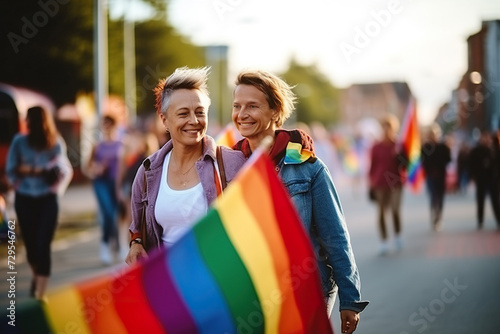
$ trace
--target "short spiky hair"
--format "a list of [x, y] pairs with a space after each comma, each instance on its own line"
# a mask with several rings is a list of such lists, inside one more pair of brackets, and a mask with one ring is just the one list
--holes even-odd
[[277, 118], [275, 122], [277, 127], [281, 127], [284, 123], [292, 114], [295, 108], [296, 97], [292, 90], [293, 87], [289, 85], [282, 79], [271, 73], [259, 70], [252, 71], [252, 70], [241, 71], [235, 83], [237, 85], [250, 85], [255, 87], [265, 94], [267, 102], [269, 103], [270, 108], [277, 111]]
[[207, 83], [210, 68], [207, 67], [191, 69], [187, 67], [182, 67], [176, 69], [170, 76], [164, 79], [161, 79], [153, 91], [154, 92], [156, 101], [155, 106], [157, 113], [166, 113], [170, 103], [170, 97], [175, 90], [186, 89], [199, 90], [206, 95], [210, 105], [209, 93]]

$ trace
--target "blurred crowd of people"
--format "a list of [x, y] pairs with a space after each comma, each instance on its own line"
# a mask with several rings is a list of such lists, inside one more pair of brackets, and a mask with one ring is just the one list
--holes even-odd
[[[320, 124], [295, 124], [294, 126], [304, 129], [313, 137], [317, 153], [329, 168], [336, 186], [341, 189], [342, 196], [352, 195], [356, 197], [366, 196], [367, 190], [378, 211], [376, 221], [381, 242], [380, 254], [386, 254], [389, 249], [388, 238], [393, 234], [395, 250], [401, 250], [403, 246], [401, 234], [402, 226], [400, 209], [405, 181], [406, 166], [402, 162], [407, 161], [406, 152], [398, 149], [397, 136], [399, 129], [399, 121], [393, 116], [387, 115], [378, 121], [379, 129], [372, 127], [350, 133], [336, 129], [329, 131]], [[500, 230], [500, 131], [482, 131], [476, 140], [458, 140], [454, 133], [443, 133], [443, 129], [435, 123], [422, 130], [420, 163], [423, 174], [425, 191], [429, 201], [429, 226], [434, 231], [440, 231], [442, 227], [444, 203], [447, 195], [463, 195], [470, 191], [474, 191], [476, 210], [471, 219], [475, 220], [477, 229], [483, 229], [485, 213], [485, 201], [489, 198], [495, 221]], [[393, 233], [388, 233], [385, 213], [389, 209], [393, 225]]]

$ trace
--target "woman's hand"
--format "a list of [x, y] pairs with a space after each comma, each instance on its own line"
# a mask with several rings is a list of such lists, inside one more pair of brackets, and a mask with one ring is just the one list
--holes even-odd
[[139, 260], [143, 258], [147, 258], [148, 256], [142, 244], [137, 243], [133, 243], [129, 250], [129, 251], [125, 260], [125, 261], [128, 265], [132, 265], [136, 263]]
[[18, 175], [23, 176], [34, 175], [39, 173], [43, 170], [40, 168], [35, 168], [31, 165], [26, 164], [22, 164], [18, 166], [17, 171]]
[[339, 313], [341, 313], [341, 332], [349, 334], [353, 333], [356, 329], [358, 325], [360, 317], [359, 318], [359, 313], [356, 312], [351, 310], [343, 310]]
[[89, 173], [94, 177], [98, 177], [104, 174], [105, 170], [106, 172], [107, 165], [102, 163], [96, 162], [92, 162], [89, 169]]

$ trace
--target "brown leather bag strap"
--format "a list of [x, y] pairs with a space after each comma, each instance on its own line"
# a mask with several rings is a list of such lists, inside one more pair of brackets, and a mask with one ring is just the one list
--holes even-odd
[[220, 177], [221, 181], [221, 186], [223, 191], [226, 188], [227, 184], [226, 178], [224, 165], [223, 163], [222, 148], [221, 146], [217, 146], [216, 153], [216, 157], [219, 170]]
[[[143, 246], [146, 251], [148, 251], [150, 247], [150, 244], [149, 239], [147, 233], [146, 212], [146, 208], [148, 203], [147, 199], [143, 204], [141, 215], [141, 226], [140, 226], [142, 241]], [[146, 174], [144, 171], [144, 185], [143, 198], [147, 197], [147, 185]]]

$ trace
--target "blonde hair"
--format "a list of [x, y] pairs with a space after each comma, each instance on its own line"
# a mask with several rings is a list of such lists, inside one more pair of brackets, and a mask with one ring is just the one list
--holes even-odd
[[198, 90], [205, 94], [210, 106], [210, 100], [207, 82], [210, 69], [209, 67], [191, 69], [187, 67], [182, 67], [176, 69], [169, 77], [160, 80], [156, 87], [154, 89], [155, 99], [156, 101], [155, 106], [157, 113], [166, 113], [169, 107], [172, 94], [175, 90], [183, 89]]
[[259, 70], [253, 71], [248, 70], [240, 72], [235, 82], [236, 86], [241, 85], [250, 85], [260, 90], [265, 96], [270, 108], [277, 112], [277, 118], [275, 121], [276, 127], [281, 127], [284, 123], [291, 115], [295, 109], [296, 97], [292, 90], [292, 87], [285, 82], [285, 81], [271, 73]]

